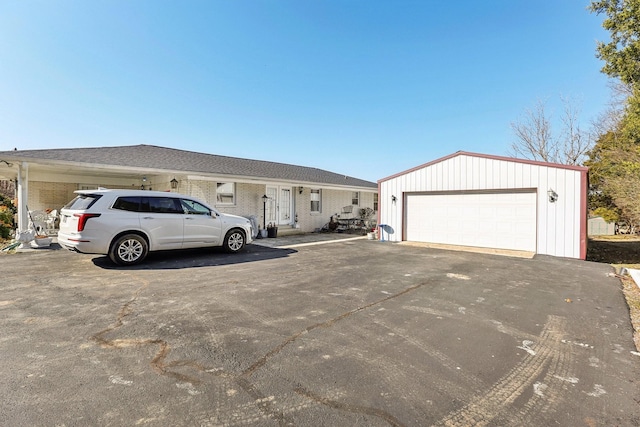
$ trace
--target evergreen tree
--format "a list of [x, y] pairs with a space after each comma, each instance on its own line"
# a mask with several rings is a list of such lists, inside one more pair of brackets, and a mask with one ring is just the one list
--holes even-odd
[[618, 215], [632, 226], [640, 225], [640, 0], [603, 0], [592, 2], [590, 8], [592, 12], [607, 15], [602, 26], [609, 31], [611, 39], [608, 43], [600, 42], [597, 48], [597, 57], [606, 62], [601, 71], [630, 88], [630, 94], [626, 100], [622, 118], [611, 128], [602, 131], [594, 147], [589, 153], [589, 159], [586, 164], [590, 169], [591, 193], [590, 197], [591, 209], [596, 209], [610, 217]]

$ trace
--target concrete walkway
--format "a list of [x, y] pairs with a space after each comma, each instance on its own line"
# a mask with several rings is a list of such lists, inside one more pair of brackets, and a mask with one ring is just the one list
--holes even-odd
[[290, 248], [332, 243], [340, 241], [357, 240], [367, 239], [367, 237], [352, 234], [340, 233], [308, 233], [306, 234], [286, 235], [281, 237], [271, 238], [265, 238], [254, 240], [252, 244], [266, 247], [277, 248]]

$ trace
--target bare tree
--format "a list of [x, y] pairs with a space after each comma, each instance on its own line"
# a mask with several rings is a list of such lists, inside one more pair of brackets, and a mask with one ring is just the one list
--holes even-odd
[[585, 158], [586, 154], [593, 144], [593, 139], [590, 133], [580, 128], [579, 117], [580, 110], [572, 100], [568, 98], [561, 97], [564, 108], [560, 118], [561, 130], [556, 136], [552, 130], [552, 117], [548, 112], [544, 101], [538, 100], [533, 109], [526, 110], [522, 121], [510, 123], [516, 139], [511, 146], [511, 154], [515, 157], [519, 157], [539, 161], [572, 165], [580, 165]]
[[616, 79], [609, 81], [608, 85], [611, 92], [611, 98], [606, 108], [596, 119], [592, 124], [594, 134], [599, 135], [603, 135], [611, 131], [619, 131], [621, 122], [624, 117], [628, 99], [633, 95], [633, 87]]
[[588, 150], [592, 147], [593, 141], [590, 134], [581, 129], [579, 123], [579, 115], [580, 111], [570, 99], [566, 98], [561, 98], [564, 105], [564, 110], [561, 119], [563, 127], [557, 144], [560, 156], [556, 162], [571, 165], [577, 165], [582, 163]]
[[539, 99], [533, 109], [526, 109], [523, 121], [511, 123], [511, 127], [516, 137], [516, 141], [512, 143], [511, 147], [512, 153], [515, 157], [522, 157], [542, 161], [551, 162], [555, 160], [557, 150], [553, 142], [551, 131], [551, 124], [545, 110], [545, 103]]

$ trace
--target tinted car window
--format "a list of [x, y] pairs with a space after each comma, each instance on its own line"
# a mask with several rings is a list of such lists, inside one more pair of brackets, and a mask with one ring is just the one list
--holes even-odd
[[150, 197], [146, 199], [148, 199], [150, 212], [157, 213], [184, 213], [180, 203], [179, 199], [175, 198], [165, 197]]
[[141, 197], [119, 197], [115, 202], [112, 209], [126, 210], [124, 211], [140, 212]]
[[79, 210], [86, 210], [90, 208], [102, 195], [90, 194], [80, 194], [71, 201], [66, 205], [65, 204], [64, 209]]
[[209, 208], [197, 202], [190, 200], [186, 199], [182, 199], [181, 202], [185, 213], [192, 214], [210, 215], [211, 212]]

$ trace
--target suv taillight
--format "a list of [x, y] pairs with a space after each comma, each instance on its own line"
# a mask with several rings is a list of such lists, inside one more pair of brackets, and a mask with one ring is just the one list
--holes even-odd
[[83, 231], [85, 227], [87, 220], [91, 218], [98, 217], [102, 214], [96, 213], [83, 213], [81, 214], [73, 214], [74, 216], [78, 218], [77, 229], [78, 232]]

